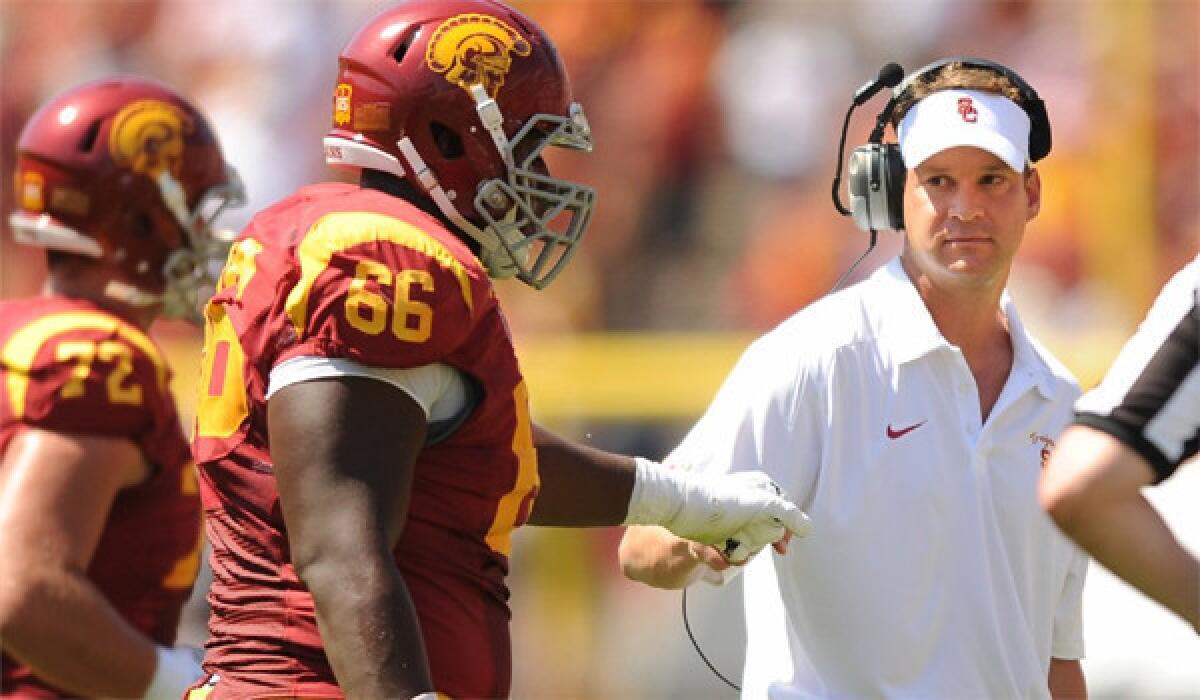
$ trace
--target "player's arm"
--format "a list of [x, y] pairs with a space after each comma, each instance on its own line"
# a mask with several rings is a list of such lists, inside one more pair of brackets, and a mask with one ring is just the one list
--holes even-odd
[[610, 453], [566, 440], [539, 426], [533, 425], [534, 443], [538, 453], [539, 490], [528, 521], [535, 525], [584, 527], [618, 525], [626, 516], [635, 481], [635, 466], [633, 458]]
[[[4, 575], [0, 580], [0, 637], [4, 650], [33, 669], [45, 681], [81, 696], [140, 697], [147, 692], [158, 667], [155, 643], [130, 625], [112, 606], [86, 575], [115, 498], [122, 489], [143, 481], [150, 470], [137, 446], [123, 438], [71, 435], [29, 427], [7, 446], [0, 469], [0, 561], [4, 562]], [[192, 660], [194, 674], [187, 683], [199, 678], [199, 666]]]
[[1065, 659], [1051, 658], [1048, 674], [1048, 687], [1053, 700], [1087, 700], [1087, 689], [1085, 679], [1080, 661], [1076, 659]]
[[[541, 485], [528, 522], [537, 525], [613, 525], [621, 523], [627, 515], [634, 487], [636, 469], [632, 458], [573, 443], [535, 425], [534, 441], [537, 448]], [[662, 526], [632, 526], [627, 529], [620, 548], [620, 560], [628, 578], [663, 588], [682, 588], [695, 579], [702, 556], [715, 568], [722, 569], [730, 565], [715, 549], [677, 536]]]
[[293, 383], [276, 392], [267, 403], [271, 449], [283, 514], [287, 527], [292, 560], [298, 575], [314, 596], [319, 631], [341, 689], [349, 697], [412, 697], [433, 689], [415, 606], [393, 561], [392, 549], [401, 534], [406, 520], [416, 457], [426, 437], [426, 417], [421, 407], [405, 392], [386, 383], [363, 377], [341, 377]]
[[530, 524], [573, 527], [627, 524], [657, 524], [679, 536], [707, 544], [725, 544], [730, 538], [743, 543], [744, 557], [768, 544], [783, 541], [788, 532], [804, 535], [808, 528], [807, 516], [783, 496], [777, 486], [762, 472], [713, 475], [670, 469], [660, 464], [606, 452], [566, 440], [534, 425], [534, 443], [537, 450], [541, 485], [529, 517]]
[[1074, 425], [1062, 435], [1042, 476], [1040, 494], [1043, 505], [1061, 529], [1107, 568], [1200, 629], [1200, 562], [1182, 547], [1159, 514], [1141, 493], [1141, 488], [1155, 482], [1155, 471], [1142, 456], [1108, 433], [1082, 425]]

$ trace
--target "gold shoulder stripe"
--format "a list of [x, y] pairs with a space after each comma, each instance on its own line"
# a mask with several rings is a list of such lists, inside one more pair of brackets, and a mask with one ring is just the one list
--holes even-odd
[[7, 370], [7, 389], [12, 411], [18, 420], [24, 416], [25, 402], [29, 381], [29, 373], [40, 349], [56, 335], [74, 330], [95, 330], [115, 334], [138, 348], [149, 357], [154, 364], [160, 392], [167, 389], [167, 367], [157, 347], [140, 329], [119, 319], [99, 312], [83, 311], [72, 311], [53, 314], [38, 319], [18, 330], [0, 350], [0, 362]]
[[334, 254], [363, 243], [382, 241], [393, 243], [429, 256], [458, 279], [463, 298], [469, 310], [473, 312], [473, 303], [469, 277], [464, 266], [446, 247], [420, 229], [408, 223], [386, 215], [366, 212], [339, 212], [325, 215], [315, 223], [301, 243], [297, 252], [301, 265], [301, 278], [287, 296], [286, 309], [298, 335], [302, 334], [307, 321], [309, 296], [315, 280], [328, 266]]

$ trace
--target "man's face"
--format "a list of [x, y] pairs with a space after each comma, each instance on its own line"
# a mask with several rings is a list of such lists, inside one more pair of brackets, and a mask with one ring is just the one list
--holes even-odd
[[964, 146], [947, 149], [930, 157], [907, 175], [904, 198], [904, 214], [907, 230], [904, 256], [911, 271], [929, 277], [931, 282], [956, 287], [1003, 287], [1028, 222], [1040, 209], [1040, 180], [1036, 171], [1027, 176], [1012, 169], [990, 152], [974, 147]]

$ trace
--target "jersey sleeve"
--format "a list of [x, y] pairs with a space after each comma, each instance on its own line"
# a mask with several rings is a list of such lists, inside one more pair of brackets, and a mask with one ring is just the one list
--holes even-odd
[[1076, 423], [1108, 433], [1142, 456], [1154, 470], [1159, 481], [1168, 478], [1180, 464], [1196, 454], [1200, 439], [1200, 315], [1197, 305], [1197, 283], [1200, 279], [1200, 262], [1194, 261], [1182, 270], [1165, 286], [1136, 333], [1124, 346], [1100, 385], [1083, 396], [1076, 404]]
[[167, 368], [157, 347], [139, 329], [105, 315], [84, 313], [52, 317], [29, 325], [13, 336], [3, 349], [6, 409], [14, 419], [27, 425], [62, 432], [110, 436], [126, 436], [136, 440], [154, 430], [156, 412], [164, 400], [169, 400]]
[[490, 284], [480, 279], [478, 267], [460, 259], [438, 240], [410, 223], [385, 215], [361, 212], [328, 214], [315, 222], [296, 248], [297, 270], [294, 283], [286, 293], [283, 322], [290, 327], [285, 335], [295, 340], [278, 354], [275, 364], [300, 355], [346, 358], [371, 367], [400, 368], [430, 364], [451, 353], [467, 337], [476, 317], [476, 309], [490, 298]]

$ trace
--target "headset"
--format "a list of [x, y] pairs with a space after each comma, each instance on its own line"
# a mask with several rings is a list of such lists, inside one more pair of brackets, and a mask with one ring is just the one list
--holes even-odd
[[[1009, 79], [1017, 89], [1021, 98], [1018, 104], [1030, 118], [1029, 154], [1032, 163], [1039, 161], [1050, 152], [1052, 143], [1051, 128], [1044, 102], [1030, 85], [1014, 71], [995, 62], [973, 57], [955, 56], [929, 63], [899, 82], [898, 76], [903, 70], [895, 63], [886, 64], [880, 71], [879, 76], [859, 89], [846, 116], [839, 145], [838, 162], [832, 193], [835, 206], [842, 215], [852, 216], [857, 227], [872, 234], [871, 247], [879, 229], [903, 230], [903, 195], [906, 170], [898, 144], [881, 142], [886, 126], [892, 121], [895, 105], [907, 96], [914, 85], [934, 80], [945, 66], [958, 63], [964, 67], [991, 71]], [[850, 155], [847, 165], [850, 208], [843, 207], [839, 195], [844, 145], [851, 112], [885, 86], [893, 87], [893, 94], [878, 117], [867, 144], [856, 147]]]

